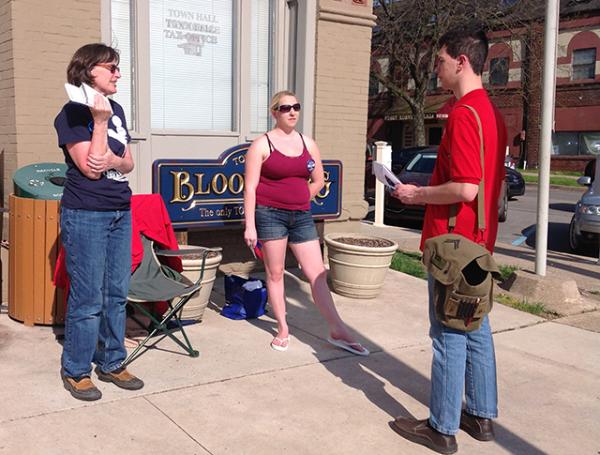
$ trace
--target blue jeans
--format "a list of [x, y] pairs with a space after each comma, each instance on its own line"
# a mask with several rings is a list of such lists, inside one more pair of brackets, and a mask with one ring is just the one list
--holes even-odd
[[119, 368], [126, 357], [126, 350], [124, 344], [127, 296], [131, 272], [131, 213], [127, 211], [93, 211], [70, 209], [63, 207], [61, 211], [61, 239], [65, 250], [67, 270], [70, 282], [65, 325], [65, 335], [62, 358], [63, 374], [70, 377], [90, 376], [93, 361], [104, 372], [109, 372]]
[[431, 378], [430, 416], [429, 421], [431, 426], [443, 434], [452, 435], [458, 433], [464, 390], [466, 397], [466, 411], [473, 415], [485, 418], [497, 418], [497, 388], [495, 354], [490, 325], [487, 315], [478, 330], [470, 332], [462, 332], [445, 327], [436, 319], [433, 301], [433, 277], [428, 275], [430, 334], [432, 341], [433, 354]]

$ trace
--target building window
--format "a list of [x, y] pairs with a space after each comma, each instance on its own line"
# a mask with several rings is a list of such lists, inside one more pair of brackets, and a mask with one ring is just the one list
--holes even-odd
[[250, 71], [251, 75], [250, 88], [250, 112], [251, 132], [257, 133], [266, 131], [270, 129], [270, 119], [269, 106], [271, 91], [272, 79], [270, 63], [272, 58], [271, 0], [252, 0], [252, 13], [251, 62]]
[[[387, 88], [371, 73], [369, 81], [369, 96], [375, 96], [383, 92], [387, 91]], [[378, 58], [377, 60], [378, 70], [382, 76], [389, 76], [389, 58], [385, 57], [386, 58]]]
[[553, 147], [552, 154], [555, 155], [569, 156], [586, 155], [596, 155], [600, 154], [600, 131], [596, 132], [557, 132], [553, 133]]
[[156, 129], [187, 129], [217, 131], [231, 131], [233, 127], [233, 0], [200, 0], [193, 2], [181, 0], [150, 0], [149, 5], [151, 111], [151, 126]]
[[134, 49], [131, 30], [131, 9], [130, 0], [111, 0], [111, 45], [119, 51], [120, 57], [120, 69], [121, 77], [118, 83], [118, 92], [112, 97], [123, 107], [129, 130], [137, 130], [137, 120], [133, 110], [134, 102], [133, 104], [134, 82], [132, 76], [132, 68], [134, 64]]
[[573, 69], [572, 74], [572, 80], [593, 79], [595, 78], [596, 54], [596, 48], [590, 48], [588, 49], [578, 49], [573, 51], [573, 61], [572, 65]]
[[379, 80], [372, 74], [370, 74], [369, 81], [369, 90], [368, 94], [370, 98], [379, 94]]
[[503, 86], [508, 83], [509, 69], [509, 59], [506, 57], [502, 57], [498, 58], [494, 58], [490, 60], [490, 84], [497, 86]]
[[435, 91], [438, 87], [438, 76], [436, 72], [435, 71], [430, 74], [430, 77], [428, 83], [427, 90], [430, 91]]
[[428, 138], [428, 145], [439, 145], [441, 142], [442, 135], [443, 131], [443, 127], [433, 126], [429, 127], [427, 132]]
[[[300, 96], [304, 93], [307, 70], [297, 67], [295, 59], [290, 57], [289, 43], [297, 43], [297, 29], [287, 22], [297, 15], [295, 1], [262, 0], [150, 0], [141, 2], [134, 0], [102, 0], [104, 21], [108, 21], [103, 30], [103, 39], [120, 50], [122, 78], [119, 82], [119, 91], [114, 97], [124, 108], [129, 126], [138, 138], [147, 139], [151, 133], [168, 138], [176, 137], [197, 138], [215, 137], [224, 138], [239, 136], [239, 141], [250, 140], [258, 133], [269, 129], [272, 121], [268, 107], [271, 93], [279, 88], [294, 89], [294, 81], [289, 79], [291, 74], [301, 79]], [[304, 30], [305, 22], [300, 14], [298, 30]]]

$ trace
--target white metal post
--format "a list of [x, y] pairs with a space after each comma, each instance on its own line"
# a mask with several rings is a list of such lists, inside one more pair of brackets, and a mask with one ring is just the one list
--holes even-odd
[[547, 246], [548, 228], [550, 156], [552, 145], [552, 135], [554, 112], [554, 104], [556, 81], [556, 54], [560, 0], [547, 0], [544, 43], [543, 89], [542, 98], [542, 119], [539, 155], [538, 209], [537, 214], [536, 239], [536, 274], [542, 276], [546, 275]]
[[[374, 225], [379, 226], [384, 226], [384, 215], [385, 193], [384, 184], [379, 181], [380, 180], [375, 179], [375, 208]], [[391, 169], [391, 163], [392, 159], [391, 156], [392, 148], [384, 141], [375, 142], [376, 147], [375, 160]]]

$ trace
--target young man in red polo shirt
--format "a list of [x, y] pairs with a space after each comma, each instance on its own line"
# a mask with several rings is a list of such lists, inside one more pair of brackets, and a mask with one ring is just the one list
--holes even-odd
[[[448, 218], [450, 206], [458, 204], [458, 212], [454, 232], [483, 245], [492, 253], [496, 239], [498, 223], [498, 201], [504, 178], [504, 159], [506, 144], [506, 131], [502, 116], [490, 101], [482, 83], [482, 72], [487, 57], [488, 43], [485, 32], [461, 27], [446, 34], [440, 40], [440, 50], [438, 54], [437, 73], [443, 87], [452, 91], [456, 99], [443, 135], [430, 185], [426, 187], [398, 184], [392, 194], [406, 204], [427, 204], [423, 227], [421, 249], [425, 240], [431, 237], [448, 233]], [[495, 357], [490, 325], [487, 316], [479, 329], [468, 333], [447, 328], [436, 320], [432, 299], [434, 279], [429, 275], [429, 308], [433, 354], [431, 380], [430, 417], [423, 420], [398, 418], [390, 426], [403, 437], [440, 453], [449, 454], [458, 451], [455, 436], [460, 427], [477, 440], [486, 441], [494, 439], [492, 419], [497, 417], [497, 391]], [[484, 174], [485, 230], [479, 231], [477, 220], [477, 201], [478, 185]], [[465, 105], [475, 108], [482, 123], [484, 152], [484, 170], [481, 169], [479, 129], [475, 116]], [[462, 410], [463, 390], [466, 396], [466, 407]]]

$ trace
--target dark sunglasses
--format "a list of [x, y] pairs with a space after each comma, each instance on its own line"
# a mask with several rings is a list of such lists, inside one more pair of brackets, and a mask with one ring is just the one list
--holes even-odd
[[293, 105], [286, 104], [284, 105], [279, 105], [276, 110], [277, 110], [282, 113], [287, 113], [291, 111], [292, 109], [296, 112], [299, 112], [301, 109], [301, 103], [297, 103]]
[[97, 66], [100, 66], [107, 69], [113, 74], [118, 71], [120, 74], [120, 68], [119, 66], [115, 64], [103, 63], [98, 63]]

